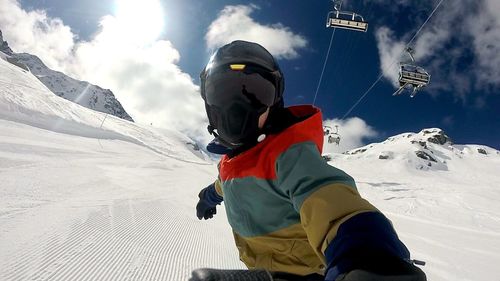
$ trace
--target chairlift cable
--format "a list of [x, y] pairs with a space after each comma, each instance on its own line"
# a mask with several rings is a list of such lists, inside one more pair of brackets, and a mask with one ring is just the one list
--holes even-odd
[[[361, 37], [356, 35], [351, 32], [347, 32], [345, 36], [347, 39], [343, 42], [344, 47], [337, 51], [337, 55], [338, 59], [335, 64], [335, 69], [332, 76], [335, 77], [339, 77], [336, 75], [339, 69], [344, 70], [346, 65], [350, 65], [350, 62], [352, 59], [353, 48], [359, 44], [357, 44]], [[366, 13], [367, 6], [363, 4], [363, 8], [360, 14], [367, 16], [367, 11]], [[346, 85], [345, 83], [341, 83], [341, 87], [345, 87]], [[369, 6], [371, 10], [372, 2]], [[356, 8], [352, 10], [357, 10]]]
[[415, 34], [411, 39], [406, 45], [405, 50], [410, 45], [420, 32], [423, 28], [425, 25], [430, 19], [431, 18], [442, 3], [445, 0], [440, 0], [440, 2], [438, 4], [431, 13], [426, 20]]
[[354, 34], [351, 32], [347, 32], [345, 36], [346, 38], [343, 44], [345, 46], [341, 48], [343, 52], [340, 56], [339, 54], [340, 60], [337, 61], [336, 65], [341, 69], [345, 69], [345, 65], [349, 65], [350, 60], [352, 57], [351, 55], [353, 51], [353, 45], [355, 40], [361, 38], [357, 35], [359, 34]]
[[[381, 79], [383, 76], [383, 72], [382, 72], [377, 79], [365, 92], [358, 100], [348, 111], [341, 119], [342, 120], [344, 120], [352, 111], [371, 90]], [[390, 65], [394, 64], [394, 62]]]
[[[372, 0], [368, 6], [363, 6], [363, 11], [362, 9], [361, 14], [366, 16], [369, 19], [372, 14], [373, 6], [373, 2]], [[352, 58], [353, 57], [349, 55], [347, 61], [347, 65], [349, 65]], [[348, 85], [344, 84], [341, 86], [344, 88]], [[352, 49], [350, 45], [347, 49], [351, 50]], [[357, 46], [357, 41], [354, 42], [356, 42], [355, 46]], [[343, 119], [342, 117], [341, 121]], [[358, 39], [360, 38], [355, 38]]]
[[[382, 78], [385, 71], [393, 66], [396, 61], [397, 60], [393, 60], [391, 64], [383, 70], [376, 80], [375, 81], [365, 92], [358, 100], [348, 111], [341, 119], [342, 120], [346, 118], [352, 111], [364, 98]], [[414, 35], [405, 46], [405, 48], [399, 53], [398, 57], [400, 56], [413, 41], [417, 36], [426, 24], [429, 21], [436, 11], [444, 1], [445, 0], [440, 0], [440, 1], [436, 6], [428, 17], [420, 27]]]
[[[341, 59], [338, 64], [338, 67], [342, 70], [346, 69], [347, 68], [345, 67], [350, 65], [353, 57], [352, 54], [353, 53], [355, 48], [359, 46], [358, 43], [361, 37], [356, 34], [351, 33], [347, 35], [346, 46], [345, 48], [342, 48], [344, 51], [343, 55], [340, 55]], [[346, 83], [343, 83], [343, 86], [347, 86]]]
[[[347, 32], [349, 33], [346, 33], [347, 40], [343, 40], [345, 41], [345, 47], [341, 48], [343, 52], [342, 54], [339, 54], [340, 59], [336, 64], [337, 68], [344, 69], [345, 69], [345, 65], [349, 65], [352, 58], [353, 46], [357, 46], [357, 43], [360, 37], [351, 32]], [[366, 12], [366, 5], [363, 5], [363, 10], [361, 11], [361, 15], [367, 15]], [[333, 73], [336, 74], [336, 72]]]
[[[342, 34], [345, 37], [341, 40], [340, 39], [340, 32], [337, 36], [337, 40], [338, 40], [342, 41], [342, 48], [337, 48], [332, 56], [332, 62], [330, 71], [328, 76], [332, 78], [330, 83], [333, 83], [334, 89], [335, 92], [331, 94], [340, 93], [342, 88], [346, 86], [345, 83], [341, 83], [341, 79], [345, 74], [345, 67], [347, 64], [347, 60], [352, 54], [352, 50], [353, 34], [350, 32]], [[338, 75], [340, 71], [341, 75]]]
[[[352, 44], [353, 42], [349, 40], [348, 44], [347, 42], [348, 46], [347, 48], [342, 48], [345, 49], [350, 50], [348, 54], [350, 55], [346, 56], [341, 56], [348, 58], [343, 60], [341, 65], [342, 65], [341, 69], [343, 69], [346, 61], [349, 66], [352, 59], [351, 53], [353, 48]], [[366, 16], [369, 19], [372, 14], [373, 6], [373, 2], [372, 0], [368, 6], [364, 5], [361, 14]], [[356, 37], [354, 41], [354, 45], [354, 46], [358, 46], [358, 42], [360, 37]], [[343, 85], [342, 83], [342, 89], [345, 89], [348, 85], [344, 83]]]
[[332, 45], [332, 44], [336, 29], [334, 28], [332, 32], [332, 35], [330, 41], [328, 50], [325, 59], [320, 77], [315, 94], [313, 101], [313, 105], [315, 105], [315, 103], [317, 96], [322, 80], [323, 76], [326, 66], [329, 56]]

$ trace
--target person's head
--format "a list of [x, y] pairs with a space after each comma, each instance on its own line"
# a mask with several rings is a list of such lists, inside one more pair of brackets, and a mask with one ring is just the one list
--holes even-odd
[[232, 149], [246, 145], [256, 143], [270, 110], [277, 107], [283, 107], [284, 77], [275, 59], [265, 48], [256, 43], [244, 41], [235, 41], [218, 49], [200, 75], [201, 81], [201, 94], [204, 101], [207, 114], [210, 123], [208, 131], [216, 136], [220, 143]]

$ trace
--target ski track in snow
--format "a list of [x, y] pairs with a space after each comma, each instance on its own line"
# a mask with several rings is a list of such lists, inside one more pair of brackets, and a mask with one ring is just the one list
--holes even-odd
[[[194, 218], [184, 218], [170, 201], [161, 200], [149, 201], [126, 200], [116, 202], [110, 206], [105, 206], [90, 212], [87, 219], [82, 222], [73, 222], [68, 237], [63, 238], [54, 233], [50, 235], [44, 234], [34, 247], [26, 248], [10, 257], [10, 263], [3, 265], [0, 274], [0, 280], [186, 280], [194, 265], [201, 267], [224, 258], [220, 252], [207, 250], [206, 244], [213, 245], [218, 235], [212, 231], [199, 232], [195, 230], [199, 224]], [[200, 249], [189, 254], [185, 254], [186, 249]], [[222, 266], [231, 267], [230, 263]]]
[[[0, 280], [186, 280], [192, 268], [209, 266], [231, 268], [241, 268], [233, 242], [226, 223], [200, 222], [195, 216], [196, 196], [200, 188], [214, 179], [216, 168], [214, 164], [201, 166], [152, 153], [140, 146], [118, 141], [102, 141], [103, 150], [92, 139], [80, 138], [78, 150], [71, 153], [65, 145], [75, 136], [68, 136], [0, 120], [5, 135], [0, 139], [0, 157], [1, 161], [0, 178], [4, 179], [4, 186], [0, 190], [3, 199], [0, 205], [3, 214], [0, 218], [0, 227], [5, 229], [0, 234]], [[17, 155], [18, 159], [29, 158], [29, 151], [38, 156], [24, 161], [11, 161]], [[26, 140], [11, 141], [12, 137], [25, 134]], [[58, 171], [69, 175], [67, 179], [55, 176]], [[193, 165], [200, 167], [193, 178]], [[220, 209], [219, 219], [223, 220], [225, 216]], [[46, 139], [39, 136], [49, 133]], [[21, 178], [29, 174], [34, 177]]]

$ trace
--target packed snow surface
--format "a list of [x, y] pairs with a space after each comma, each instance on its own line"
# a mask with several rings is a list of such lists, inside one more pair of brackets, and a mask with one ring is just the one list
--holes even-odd
[[[187, 280], [191, 270], [199, 267], [242, 268], [222, 206], [213, 220], [199, 221], [194, 214], [198, 191], [213, 181], [218, 169], [189, 139], [179, 133], [136, 124], [85, 108], [54, 95], [34, 75], [0, 59], [0, 280]], [[428, 262], [423, 269], [431, 281], [448, 280], [498, 280], [498, 266], [500, 258], [500, 156], [497, 150], [478, 145], [459, 146], [437, 136], [442, 135], [437, 128], [414, 134], [406, 134], [344, 154], [329, 155], [331, 164], [345, 170], [356, 179], [360, 193], [386, 214], [391, 219], [401, 238], [409, 247], [415, 259]], [[428, 140], [434, 136], [438, 143]]]

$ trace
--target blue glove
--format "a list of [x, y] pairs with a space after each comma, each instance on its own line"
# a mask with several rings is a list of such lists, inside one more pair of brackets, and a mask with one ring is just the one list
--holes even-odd
[[212, 184], [201, 190], [198, 196], [199, 197], [199, 201], [196, 207], [197, 216], [200, 220], [203, 218], [206, 220], [213, 217], [214, 214], [216, 214], [216, 205], [220, 205], [223, 199], [216, 191], [214, 182]]
[[219, 141], [215, 138], [208, 144], [206, 148], [208, 152], [220, 155], [222, 155], [230, 153], [232, 150], [226, 147], [219, 143]]
[[367, 281], [371, 280], [390, 281], [422, 281], [426, 280], [425, 273], [413, 265], [410, 261], [410, 254], [407, 248], [399, 239], [389, 220], [382, 214], [378, 212], [365, 212], [357, 215], [353, 217], [341, 224], [334, 239], [326, 249], [325, 254], [328, 266], [326, 273], [325, 281]]

